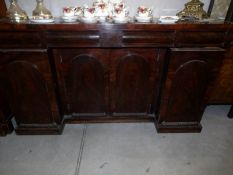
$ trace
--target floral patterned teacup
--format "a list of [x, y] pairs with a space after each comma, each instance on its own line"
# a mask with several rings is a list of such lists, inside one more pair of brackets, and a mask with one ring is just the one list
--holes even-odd
[[115, 4], [114, 7], [113, 12], [113, 16], [117, 18], [124, 18], [128, 16], [129, 12], [124, 3], [118, 3], [120, 4]]
[[145, 6], [139, 6], [137, 9], [137, 16], [142, 17], [148, 17], [152, 15], [152, 9]]
[[75, 9], [77, 8], [73, 7], [63, 7], [63, 16], [68, 17], [76, 16], [75, 15]]
[[96, 11], [94, 7], [92, 7], [84, 6], [83, 12], [83, 16], [86, 18], [94, 18], [95, 16], [95, 11]]
[[82, 16], [83, 14], [83, 8], [78, 6], [76, 7], [75, 8], [75, 16]]
[[98, 3], [97, 5], [97, 2], [94, 6], [96, 11], [96, 16], [101, 17], [107, 17], [108, 15], [108, 5], [106, 3], [102, 2], [103, 3]]

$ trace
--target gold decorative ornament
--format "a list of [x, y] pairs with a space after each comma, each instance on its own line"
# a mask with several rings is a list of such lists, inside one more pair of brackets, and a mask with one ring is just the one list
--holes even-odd
[[9, 0], [10, 4], [10, 5], [6, 13], [6, 17], [13, 22], [24, 22], [28, 20], [28, 16], [26, 12], [18, 5], [17, 0]]
[[177, 16], [182, 17], [187, 16], [194, 17], [199, 19], [208, 18], [208, 17], [207, 13], [203, 10], [204, 3], [203, 3], [198, 0], [191, 0], [191, 1], [185, 4], [185, 8], [181, 11], [178, 14], [177, 12]]
[[45, 6], [43, 2], [43, 0], [35, 0], [37, 1], [37, 5], [35, 9], [33, 10], [32, 14], [32, 18], [35, 19], [51, 19], [53, 18], [52, 14]]

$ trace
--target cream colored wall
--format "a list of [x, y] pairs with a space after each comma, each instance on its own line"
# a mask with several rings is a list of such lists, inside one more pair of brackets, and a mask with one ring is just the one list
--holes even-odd
[[[140, 5], [145, 5], [153, 7], [154, 14], [155, 16], [166, 15], [174, 15], [179, 11], [183, 9], [185, 3], [189, 2], [189, 0], [139, 0], [125, 0], [125, 1], [128, 5], [130, 9], [130, 16], [134, 16], [135, 12], [135, 9]], [[45, 3], [47, 8], [51, 10], [54, 16], [61, 16], [62, 14], [62, 7], [67, 6], [83, 6], [83, 4], [92, 4], [93, 0], [44, 0], [44, 4]], [[36, 4], [36, 0], [18, 0], [19, 5], [27, 12], [30, 17], [31, 14], [33, 9], [35, 8]], [[204, 9], [207, 10], [209, 5], [210, 0], [203, 0], [201, 1], [205, 4]], [[5, 0], [7, 5], [8, 6], [10, 5], [9, 4], [8, 0]]]
[[227, 14], [228, 8], [230, 4], [231, 0], [215, 0], [215, 2], [214, 6], [212, 10], [211, 17], [214, 18], [225, 18], [226, 14]]

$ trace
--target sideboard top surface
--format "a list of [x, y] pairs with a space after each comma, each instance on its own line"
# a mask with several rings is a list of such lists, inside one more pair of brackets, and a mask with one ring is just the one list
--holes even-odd
[[[59, 47], [113, 47], [117, 48], [122, 47], [164, 47], [168, 48], [177, 47], [228, 47], [233, 40], [233, 24], [228, 23], [194, 24], [187, 23], [171, 24], [142, 24], [134, 23], [122, 24], [102, 23], [92, 24], [76, 23], [66, 24], [58, 22], [49, 24], [21, 23], [11, 23], [3, 19], [0, 23], [0, 38], [3, 42], [0, 45], [0, 49], [13, 48], [38, 48]], [[19, 45], [19, 40], [21, 44]]]
[[233, 24], [231, 23], [207, 23], [209, 24], [203, 23], [190, 23], [168, 24], [164, 24], [152, 23], [148, 24], [132, 23], [125, 24], [103, 23], [90, 24], [80, 23], [63, 23], [59, 22], [43, 24], [31, 23], [30, 22], [26, 23], [11, 23], [5, 20], [0, 20], [0, 30], [70, 30], [74, 31], [91, 30], [103, 30], [101, 29], [110, 30], [183, 30], [198, 31], [202, 30], [206, 31], [211, 30], [217, 31], [218, 30], [226, 30], [228, 29], [233, 30]]

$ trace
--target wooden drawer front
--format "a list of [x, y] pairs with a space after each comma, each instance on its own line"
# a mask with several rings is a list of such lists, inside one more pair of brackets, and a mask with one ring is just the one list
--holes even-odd
[[100, 45], [99, 44], [100, 37], [98, 32], [96, 31], [89, 31], [87, 32], [47, 32], [46, 36], [48, 45], [51, 46], [61, 46], [61, 47], [66, 46], [73, 47], [71, 46], [77, 47], [96, 46]]
[[122, 41], [124, 46], [147, 46], [151, 47], [158, 46], [163, 47], [167, 46], [168, 47], [173, 46], [174, 36], [174, 32], [167, 31], [163, 32], [153, 32], [155, 31], [147, 32], [130, 32], [127, 31], [123, 32], [123, 36]]
[[221, 63], [224, 58], [225, 50], [220, 48], [173, 48], [175, 49], [171, 49], [170, 56], [169, 67], [168, 72], [174, 73], [175, 72], [179, 69], [179, 67], [183, 65], [183, 64], [193, 60], [202, 60], [208, 63], [208, 66], [210, 66], [212, 71], [212, 72], [216, 72], [219, 70], [220, 66]]
[[39, 33], [37, 32], [21, 32], [15, 31], [17, 32], [1, 32], [0, 35], [0, 48], [41, 48], [42, 46], [41, 37]]
[[223, 46], [224, 44], [224, 39], [225, 33], [223, 32], [197, 32], [189, 31], [191, 32], [184, 31], [186, 32], [177, 32], [176, 39], [176, 46], [174, 47], [190, 47], [188, 46], [197, 47], [201, 47], [205, 46], [210, 47], [212, 46], [213, 47]]

